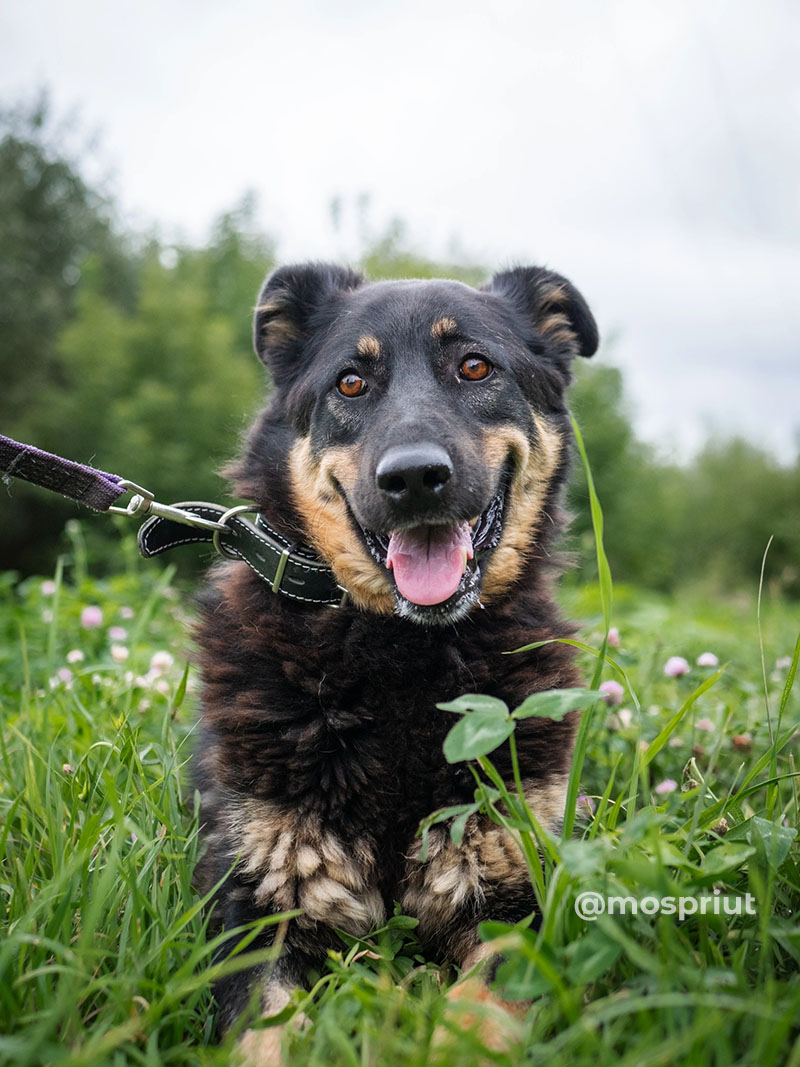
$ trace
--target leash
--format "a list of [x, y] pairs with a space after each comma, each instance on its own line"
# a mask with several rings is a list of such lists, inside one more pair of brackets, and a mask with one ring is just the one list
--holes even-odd
[[[246, 504], [227, 509], [218, 504], [192, 501], [166, 505], [155, 500], [154, 494], [133, 482], [90, 466], [78, 463], [0, 435], [0, 472], [7, 487], [15, 477], [52, 491], [98, 512], [119, 514], [145, 519], [138, 532], [138, 546], [143, 557], [149, 558], [186, 544], [210, 543], [219, 554], [245, 562], [271, 588], [272, 592], [300, 602], [342, 607], [347, 603], [348, 592], [337, 583], [332, 571], [310, 548], [289, 541], [270, 526], [258, 510]], [[125, 507], [116, 504], [127, 493], [133, 494]]]

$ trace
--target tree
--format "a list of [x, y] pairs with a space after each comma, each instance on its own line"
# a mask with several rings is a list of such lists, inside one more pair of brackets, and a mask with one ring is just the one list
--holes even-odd
[[[5, 434], [25, 438], [29, 414], [38, 408], [44, 390], [64, 382], [64, 368], [58, 346], [60, 330], [73, 318], [80, 280], [88, 256], [103, 264], [103, 281], [108, 296], [123, 302], [131, 300], [136, 267], [126, 243], [112, 229], [107, 199], [85, 183], [63, 143], [63, 132], [54, 128], [45, 98], [30, 108], [0, 112], [0, 373], [4, 385], [0, 395], [0, 426]], [[65, 506], [16, 484], [13, 504], [5, 508], [0, 544], [6, 565], [20, 565], [48, 556], [38, 548], [56, 537], [68, 512]]]
[[762, 558], [772, 536], [767, 574], [782, 591], [795, 595], [800, 594], [800, 460], [791, 468], [784, 467], [771, 455], [742, 439], [708, 441], [687, 474], [686, 489], [688, 520], [683, 536], [684, 558], [701, 562], [694, 569], [712, 577], [723, 587], [740, 586], [744, 580], [754, 589], [758, 581]]
[[[218, 219], [206, 248], [165, 248], [157, 241], [121, 235], [113, 228], [111, 203], [81, 177], [82, 160], [71, 157], [43, 102], [31, 109], [3, 114], [0, 147], [0, 369], [5, 386], [0, 395], [0, 428], [9, 436], [142, 482], [163, 498], [217, 496], [223, 491], [215, 469], [236, 450], [238, 433], [267, 390], [263, 374], [252, 352], [251, 329], [252, 310], [263, 275], [274, 262], [273, 243], [257, 230], [252, 196]], [[54, 547], [67, 518], [75, 514], [74, 504], [15, 481], [0, 526], [0, 550], [5, 566], [33, 570], [50, 568]]]

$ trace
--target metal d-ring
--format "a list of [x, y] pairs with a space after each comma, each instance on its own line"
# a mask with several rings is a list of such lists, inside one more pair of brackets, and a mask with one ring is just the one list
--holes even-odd
[[258, 509], [250, 505], [240, 505], [228, 509], [217, 521], [219, 528], [214, 531], [213, 538], [213, 546], [218, 553], [232, 559], [236, 559], [240, 558], [237, 554], [230, 551], [220, 542], [220, 535], [223, 531], [222, 529], [227, 523], [229, 519], [235, 515], [243, 513], [257, 513]]

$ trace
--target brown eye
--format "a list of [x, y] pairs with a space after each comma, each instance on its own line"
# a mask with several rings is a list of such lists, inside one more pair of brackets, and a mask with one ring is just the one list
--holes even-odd
[[470, 381], [479, 381], [487, 378], [494, 372], [494, 367], [491, 362], [478, 356], [468, 356], [460, 365], [459, 370], [459, 374], [462, 379]]
[[337, 386], [340, 393], [347, 398], [355, 398], [365, 393], [368, 387], [367, 381], [355, 373], [351, 371], [344, 374], [340, 379]]

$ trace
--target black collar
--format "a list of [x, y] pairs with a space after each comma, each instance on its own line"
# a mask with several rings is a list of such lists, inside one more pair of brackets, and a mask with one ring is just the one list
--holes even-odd
[[227, 510], [221, 506], [206, 502], [182, 502], [173, 506], [200, 518], [223, 524], [219, 530], [191, 527], [168, 518], [154, 516], [146, 520], [137, 535], [142, 556], [151, 557], [181, 545], [197, 543], [212, 543], [221, 554], [243, 561], [270, 586], [273, 592], [300, 602], [343, 607], [348, 599], [347, 591], [337, 583], [332, 571], [310, 548], [290, 542], [270, 526], [259, 512], [254, 522], [244, 516], [243, 512], [255, 513], [253, 508], [235, 508]]

